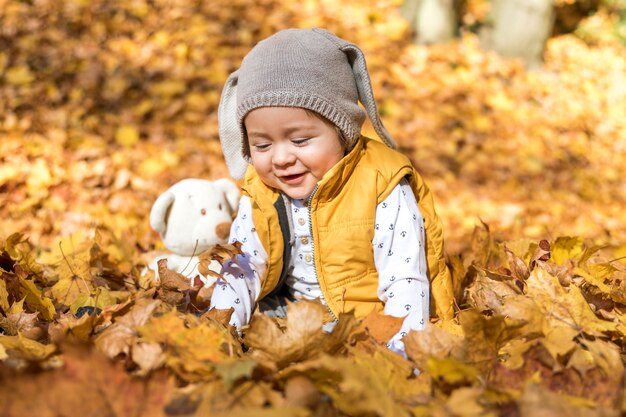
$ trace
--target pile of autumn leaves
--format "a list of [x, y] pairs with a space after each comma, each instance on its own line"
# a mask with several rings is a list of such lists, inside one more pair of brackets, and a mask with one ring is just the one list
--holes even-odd
[[[159, 283], [135, 267], [131, 273], [121, 273], [110, 260], [117, 242], [108, 230], [99, 230], [94, 237], [65, 248], [55, 264], [43, 265], [34, 261], [32, 245], [17, 233], [0, 244], [0, 359], [0, 410], [4, 416], [45, 415], [160, 415], [333, 416], [489, 415], [498, 416], [535, 415], [540, 410], [559, 416], [618, 415], [622, 409], [624, 363], [621, 356], [626, 330], [626, 267], [605, 248], [585, 246], [580, 238], [559, 238], [554, 241], [495, 243], [486, 226], [477, 228], [465, 259], [451, 258], [460, 311], [453, 322], [434, 322], [423, 332], [414, 332], [405, 337], [408, 360], [386, 349], [385, 342], [398, 328], [401, 320], [373, 314], [358, 322], [351, 313], [342, 314], [332, 333], [321, 331], [325, 308], [316, 302], [292, 303], [287, 319], [272, 319], [257, 313], [241, 336], [226, 324], [231, 311], [204, 310], [210, 293], [170, 270]], [[226, 259], [238, 248], [224, 246], [203, 254], [204, 259]]]

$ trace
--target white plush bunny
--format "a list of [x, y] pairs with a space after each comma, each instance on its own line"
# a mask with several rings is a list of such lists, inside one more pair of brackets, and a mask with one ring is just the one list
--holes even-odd
[[[150, 226], [159, 233], [166, 247], [171, 253], [158, 256], [148, 266], [158, 275], [158, 260], [167, 259], [168, 269], [174, 270], [190, 278], [191, 282], [197, 276], [207, 285], [212, 285], [216, 278], [201, 275], [198, 271], [198, 254], [217, 244], [225, 243], [229, 235], [233, 214], [236, 210], [240, 193], [239, 187], [233, 182], [227, 179], [220, 179], [213, 181], [198, 179], [184, 179], [173, 185], [158, 197], [152, 207], [150, 215]], [[220, 264], [214, 261], [210, 266], [211, 271], [220, 272]]]

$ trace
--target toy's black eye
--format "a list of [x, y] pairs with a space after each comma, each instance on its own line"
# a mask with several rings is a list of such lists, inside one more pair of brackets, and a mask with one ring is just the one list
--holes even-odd
[[222, 203], [218, 204], [218, 209], [221, 210], [222, 210], [222, 204], [220, 204]]
[[204, 215], [202, 216], [206, 215], [206, 210], [207, 209], [203, 208], [201, 210], [201, 215]]

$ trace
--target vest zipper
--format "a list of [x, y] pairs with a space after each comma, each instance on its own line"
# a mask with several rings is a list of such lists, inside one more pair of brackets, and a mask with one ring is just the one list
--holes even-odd
[[334, 321], [337, 323], [338, 319], [328, 305], [325, 299], [322, 287], [317, 272], [315, 261], [315, 240], [313, 236], [312, 221], [312, 217], [311, 213], [312, 209], [311, 203], [314, 195], [318, 188], [318, 185], [316, 185], [308, 198], [308, 206], [309, 230], [311, 237], [311, 243], [313, 259], [313, 267], [314, 275], [317, 281], [320, 286], [320, 295], [324, 305], [326, 307]]

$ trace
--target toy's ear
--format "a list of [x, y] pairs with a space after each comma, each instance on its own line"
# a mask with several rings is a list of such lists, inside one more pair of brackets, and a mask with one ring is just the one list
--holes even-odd
[[167, 226], [166, 221], [167, 214], [171, 206], [175, 199], [174, 193], [170, 191], [166, 191], [159, 196], [153, 205], [151, 210], [150, 217], [150, 223], [151, 227], [161, 235], [165, 234]]
[[232, 181], [228, 179], [219, 179], [214, 181], [214, 184], [224, 192], [227, 201], [230, 207], [232, 212], [236, 211], [238, 206], [238, 202], [240, 195], [240, 190], [239, 186]]

